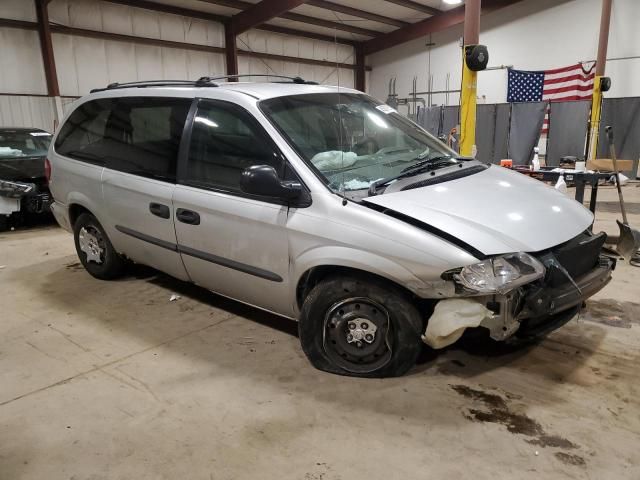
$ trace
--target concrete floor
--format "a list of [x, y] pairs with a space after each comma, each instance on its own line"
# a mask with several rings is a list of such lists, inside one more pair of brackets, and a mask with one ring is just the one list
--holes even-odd
[[[92, 279], [78, 264], [71, 236], [55, 226], [0, 234], [0, 479], [235, 479], [242, 478], [318, 480], [387, 478], [457, 478], [492, 479], [591, 478], [640, 479], [640, 287], [640, 269], [621, 264], [611, 284], [589, 303], [589, 311], [534, 347], [504, 353], [478, 342], [426, 355], [419, 366], [404, 378], [366, 381], [317, 372], [307, 362], [297, 342], [295, 324], [221, 298], [207, 292], [140, 267], [132, 277], [110, 283]], [[614, 213], [602, 213], [597, 223], [615, 233]], [[640, 187], [625, 187], [627, 198], [640, 207]], [[602, 190], [600, 200], [615, 201], [614, 190]], [[640, 215], [634, 214], [630, 221], [640, 227]], [[169, 303], [172, 292], [182, 297]]]

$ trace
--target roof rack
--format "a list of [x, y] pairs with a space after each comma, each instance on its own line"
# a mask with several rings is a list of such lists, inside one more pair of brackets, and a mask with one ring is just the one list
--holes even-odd
[[261, 74], [238, 74], [234, 75], [223, 75], [211, 77], [206, 76], [202, 77], [195, 81], [187, 80], [157, 80], [139, 81], [119, 83], [118, 82], [112, 83], [103, 88], [90, 89], [90, 93], [94, 93], [109, 90], [125, 88], [144, 88], [149, 87], [172, 86], [209, 87], [216, 87], [220, 86], [214, 81], [221, 80], [226, 80], [230, 78], [253, 77], [269, 77], [289, 80], [293, 83], [297, 84], [318, 85], [318, 83], [313, 81], [307, 81], [298, 76], [294, 77], [277, 75]]
[[[141, 88], [159, 86], [199, 86], [197, 81], [183, 80], [150, 80], [148, 81], [139, 81], [119, 83], [118, 82], [112, 83], [103, 88], [98, 88], [90, 90], [90, 93], [94, 93], [107, 90], [126, 88]], [[208, 85], [211, 86], [218, 86], [216, 85]]]
[[225, 80], [231, 78], [254, 77], [264, 77], [284, 79], [289, 80], [293, 83], [297, 84], [318, 85], [318, 82], [312, 81], [308, 81], [298, 76], [292, 77], [293, 76], [288, 76], [269, 74], [235, 74], [231, 75], [224, 75], [212, 77], [205, 76], [200, 78], [197, 82], [202, 82], [207, 84], [209, 87], [209, 83], [218, 80]]

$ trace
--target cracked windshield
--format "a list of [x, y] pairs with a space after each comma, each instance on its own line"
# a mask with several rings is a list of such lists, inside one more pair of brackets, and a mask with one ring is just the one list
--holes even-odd
[[457, 163], [456, 153], [388, 106], [377, 102], [365, 95], [346, 93], [322, 93], [273, 98], [262, 102], [262, 109], [302, 157], [316, 169], [334, 192], [344, 192], [371, 189], [398, 179]]

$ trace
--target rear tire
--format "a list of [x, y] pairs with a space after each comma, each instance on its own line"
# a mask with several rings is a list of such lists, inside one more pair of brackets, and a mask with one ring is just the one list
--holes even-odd
[[84, 267], [93, 277], [104, 280], [109, 280], [114, 279], [122, 275], [126, 270], [126, 260], [116, 252], [102, 226], [92, 214], [84, 213], [79, 216], [74, 225], [74, 237], [77, 254], [81, 263]]
[[403, 375], [414, 366], [423, 347], [421, 337], [424, 323], [416, 307], [402, 290], [382, 280], [362, 276], [329, 277], [316, 285], [304, 301], [299, 324], [299, 335], [303, 351], [314, 366], [321, 370], [342, 375], [361, 377], [393, 377]]

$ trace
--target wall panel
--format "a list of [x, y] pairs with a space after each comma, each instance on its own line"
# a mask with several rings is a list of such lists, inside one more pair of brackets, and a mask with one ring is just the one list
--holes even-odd
[[8, 18], [18, 20], [31, 21], [35, 22], [36, 20], [35, 4], [33, 1], [23, 0], [0, 0], [0, 18]]
[[10, 28], [0, 28], [0, 93], [24, 93], [47, 94], [38, 34], [34, 31]]
[[53, 133], [54, 126], [54, 110], [53, 99], [49, 97], [15, 96], [0, 95], [0, 127], [34, 127], [43, 129]]

